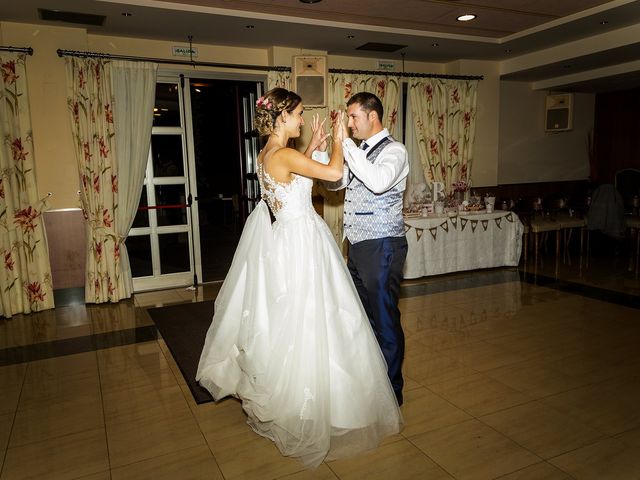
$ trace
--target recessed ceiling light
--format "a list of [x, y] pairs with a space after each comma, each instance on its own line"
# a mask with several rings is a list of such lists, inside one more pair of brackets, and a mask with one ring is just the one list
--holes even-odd
[[440, 45], [437, 43], [432, 43], [431, 46], [433, 47], [437, 47]]
[[353, 35], [347, 35], [346, 38], [348, 39], [352, 39], [356, 37]]
[[128, 12], [122, 12], [121, 15], [127, 17], [133, 16], [132, 15], [132, 13]]
[[600, 21], [600, 23], [601, 25], [605, 25], [609, 23], [607, 20], [604, 20]]
[[253, 29], [256, 27], [253, 25], [246, 25], [245, 28], [249, 29]]
[[473, 20], [478, 17], [474, 14], [463, 14], [465, 15], [460, 15], [457, 19], [458, 21], [465, 22]]
[[323, 0], [299, 0], [300, 2], [308, 4], [312, 4], [321, 2]]

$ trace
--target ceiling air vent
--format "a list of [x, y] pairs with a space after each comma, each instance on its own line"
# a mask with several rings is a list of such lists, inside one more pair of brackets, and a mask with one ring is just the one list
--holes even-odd
[[83, 13], [44, 9], [38, 9], [40, 19], [50, 21], [56, 21], [76, 24], [100, 26], [104, 25], [106, 17], [102, 15], [87, 14]]
[[369, 42], [362, 45], [356, 48], [356, 50], [361, 50], [383, 52], [394, 52], [407, 47], [407, 45], [402, 45], [382, 43]]

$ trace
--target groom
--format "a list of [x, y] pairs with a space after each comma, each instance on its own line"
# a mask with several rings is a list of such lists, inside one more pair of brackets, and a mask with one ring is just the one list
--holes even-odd
[[401, 326], [398, 302], [402, 271], [407, 252], [407, 244], [402, 214], [403, 194], [409, 169], [406, 147], [391, 137], [387, 129], [382, 127], [383, 111], [382, 103], [376, 95], [366, 92], [361, 92], [351, 97], [347, 103], [348, 126], [354, 138], [362, 141], [358, 147], [351, 138], [345, 138], [343, 145], [345, 160], [345, 174], [339, 185], [333, 185], [337, 189], [346, 187], [344, 206], [344, 235], [349, 243], [348, 267], [365, 310], [375, 333], [388, 367], [388, 374], [399, 404], [403, 403], [403, 388], [402, 365], [404, 354], [404, 334]]

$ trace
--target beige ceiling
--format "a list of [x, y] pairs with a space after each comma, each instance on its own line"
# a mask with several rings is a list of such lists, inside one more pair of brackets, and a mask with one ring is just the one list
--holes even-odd
[[[608, 0], [545, 0], [541, 1], [521, 0], [500, 0], [478, 1], [439, 0], [324, 0], [315, 4], [305, 4], [298, 0], [254, 0], [250, 1], [210, 0], [175, 0], [174, 3], [192, 6], [212, 7], [306, 18], [396, 28], [500, 38], [594, 7], [610, 3]], [[456, 20], [458, 16], [465, 13], [475, 13], [478, 19], [468, 23], [462, 23]]]
[[[312, 5], [297, 0], [29, 0], [11, 1], [5, 0], [0, 3], [0, 20], [29, 23], [44, 23], [73, 26], [67, 23], [42, 21], [38, 16], [38, 8], [104, 15], [107, 21], [101, 26], [75, 25], [95, 34], [161, 39], [184, 42], [190, 34], [196, 44], [234, 45], [261, 48], [284, 46], [339, 55], [445, 63], [461, 59], [498, 61], [502, 79], [534, 82], [534, 88], [562, 88], [580, 91], [599, 91], [640, 86], [640, 20], [640, 0], [325, 0]], [[392, 52], [358, 50], [365, 43], [393, 44], [400, 47]], [[473, 22], [461, 23], [455, 19], [462, 13], [473, 13], [478, 16]], [[123, 11], [133, 14], [125, 18]]]

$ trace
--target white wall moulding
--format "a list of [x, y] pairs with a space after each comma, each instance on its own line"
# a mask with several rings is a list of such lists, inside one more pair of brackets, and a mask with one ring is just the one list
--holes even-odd
[[294, 56], [292, 60], [292, 68], [293, 90], [302, 97], [305, 107], [322, 107], [326, 106], [327, 100], [327, 57], [320, 55], [312, 55], [308, 56]]

